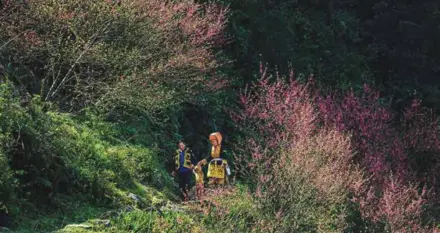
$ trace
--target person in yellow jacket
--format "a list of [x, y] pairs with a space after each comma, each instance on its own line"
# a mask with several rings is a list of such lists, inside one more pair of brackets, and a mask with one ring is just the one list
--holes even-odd
[[194, 176], [195, 174], [196, 186], [196, 196], [198, 200], [202, 200], [201, 199], [204, 193], [204, 174], [200, 165], [196, 165], [193, 170]]
[[208, 168], [208, 172], [207, 176], [209, 180], [208, 185], [216, 184], [223, 185], [225, 182], [226, 175], [226, 171], [229, 171], [228, 163], [227, 159], [227, 151], [222, 145], [222, 135], [218, 132], [214, 133], [210, 134], [209, 139], [212, 145], [210, 149], [209, 154], [205, 159], [199, 161], [198, 165], [205, 165], [209, 162]]
[[194, 156], [191, 150], [187, 148], [184, 142], [181, 141], [178, 143], [179, 149], [177, 149], [174, 159], [175, 161], [175, 169], [172, 174], [174, 177], [177, 171], [178, 177], [179, 187], [182, 200], [184, 201], [188, 201], [189, 197], [188, 193], [190, 189], [190, 180], [192, 176], [192, 170], [194, 166], [195, 160]]

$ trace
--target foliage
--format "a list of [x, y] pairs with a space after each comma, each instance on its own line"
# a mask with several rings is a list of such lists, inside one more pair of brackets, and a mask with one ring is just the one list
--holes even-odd
[[361, 97], [357, 97], [353, 91], [350, 91], [340, 100], [336, 97], [327, 96], [319, 99], [319, 107], [325, 124], [335, 125], [338, 130], [345, 132], [353, 132], [353, 139], [355, 146], [359, 152], [359, 161], [368, 171], [372, 173], [378, 182], [389, 172], [393, 172], [400, 178], [405, 178], [409, 172], [406, 163], [408, 158], [404, 153], [403, 145], [395, 128], [390, 123], [393, 118], [392, 112], [379, 101], [379, 93], [370, 89], [366, 84]]
[[[238, 231], [243, 232], [264, 232], [265, 227], [263, 222], [258, 222], [264, 216], [258, 212], [246, 187], [238, 185], [237, 188], [225, 190], [206, 197], [203, 203], [190, 203], [185, 206], [181, 206], [178, 211], [173, 211], [165, 210], [161, 211], [151, 210], [148, 211], [138, 210], [122, 213], [118, 216], [111, 218], [111, 227], [95, 226], [92, 232], [125, 232], [129, 231], [138, 232], [180, 232], [184, 231], [195, 232], [234, 232]], [[58, 232], [70, 232], [66, 228]]]
[[[149, 1], [137, 1], [117, 4], [110, 1], [98, 1], [84, 2], [74, 0], [65, 2], [33, 1], [24, 5], [8, 0], [1, 10], [2, 29], [5, 33], [2, 40], [6, 44], [2, 49], [2, 62], [6, 72], [13, 74], [30, 89], [35, 88], [41, 78], [42, 83], [38, 92], [46, 100], [55, 100], [64, 106], [68, 105], [77, 109], [88, 105], [97, 103], [111, 109], [123, 106], [147, 112], [169, 104], [173, 107], [173, 102], [186, 100], [197, 93], [210, 82], [216, 82], [215, 76], [205, 76], [217, 66], [209, 48], [222, 42], [221, 33], [225, 22], [223, 9], [217, 8], [213, 5], [203, 6], [187, 1], [180, 3]], [[28, 70], [27, 74], [15, 73], [14, 68], [22, 65], [21, 70]], [[16, 28], [12, 26], [14, 21], [20, 20], [25, 17]], [[212, 88], [220, 88], [218, 81]]]
[[[212, 49], [225, 43], [222, 33], [225, 23], [226, 10], [215, 5], [197, 4], [191, 1], [172, 2], [154, 1], [138, 1], [124, 2], [98, 1], [84, 2], [80, 1], [54, 2], [44, 0], [28, 2], [2, 1], [0, 5], [0, 27], [3, 33], [0, 37], [0, 73], [9, 75], [3, 80], [12, 80], [14, 84], [3, 88], [1, 138], [2, 144], [1, 165], [7, 173], [2, 178], [1, 194], [7, 208], [32, 197], [34, 204], [57, 203], [57, 197], [63, 193], [82, 193], [97, 201], [125, 202], [117, 189], [126, 190], [135, 187], [138, 181], [160, 188], [172, 188], [171, 179], [166, 173], [162, 155], [167, 155], [179, 137], [178, 133], [182, 116], [182, 101], [198, 105], [207, 105], [214, 102], [213, 113], [217, 111], [223, 101], [218, 101], [212, 92], [217, 92], [227, 84], [227, 80], [214, 70], [221, 64], [216, 61], [216, 55]], [[8, 199], [15, 194], [20, 197], [13, 200]], [[22, 212], [18, 210], [11, 214], [16, 216]]]
[[11, 134], [13, 131], [16, 121], [20, 121], [22, 118], [22, 113], [16, 110], [20, 108], [18, 101], [11, 101], [11, 97], [13, 94], [13, 90], [7, 84], [1, 83], [0, 86], [0, 142], [2, 146], [0, 149], [0, 168], [2, 172], [2, 176], [0, 178], [0, 209], [3, 210], [3, 209], [7, 210], [8, 204], [13, 196], [18, 185], [16, 180], [14, 176], [16, 171], [12, 170], [9, 165], [10, 159], [7, 153], [8, 146], [10, 146], [12, 142]]
[[[241, 96], [242, 110], [232, 116], [248, 134], [241, 155], [235, 158], [241, 162], [241, 174], [256, 184], [255, 195], [274, 216], [281, 216], [294, 222], [305, 224], [296, 226], [303, 231], [314, 229], [321, 231], [336, 230], [341, 231], [351, 226], [349, 220], [357, 211], [350, 202], [357, 203], [363, 221], [377, 227], [385, 223], [384, 230], [399, 232], [410, 226], [414, 230], [423, 230], [421, 223], [424, 206], [430, 200], [432, 204], [435, 199], [428, 199], [428, 190], [424, 187], [419, 189], [419, 184], [413, 175], [420, 167], [409, 167], [407, 149], [414, 148], [414, 144], [408, 144], [404, 133], [415, 132], [422, 133], [421, 141], [427, 140], [425, 144], [419, 143], [418, 145], [432, 145], [438, 134], [438, 129], [425, 128], [434, 124], [429, 121], [406, 130], [402, 126], [392, 124], [394, 119], [390, 109], [380, 103], [377, 92], [371, 91], [366, 85], [362, 96], [358, 97], [352, 90], [339, 98], [338, 95], [323, 97], [312, 81], [301, 84], [292, 75], [288, 82], [279, 77], [274, 80], [264, 72], [261, 79]], [[404, 119], [413, 123], [409, 108]], [[435, 183], [425, 184], [432, 188], [436, 188]], [[358, 171], [358, 165], [365, 173]], [[402, 219], [406, 219], [405, 224], [401, 224]], [[358, 154], [353, 157], [354, 151]], [[430, 120], [419, 115], [423, 119]]]
[[359, 2], [351, 7], [347, 4], [341, 6], [341, 10], [353, 12], [359, 20], [360, 25], [359, 29], [364, 42], [362, 46], [368, 48], [373, 56], [369, 65], [374, 75], [375, 82], [385, 95], [393, 97], [394, 107], [401, 108], [414, 96], [423, 100], [426, 105], [437, 111], [439, 82], [436, 80], [440, 70], [439, 64], [438, 45], [439, 35], [437, 26], [439, 18], [438, 12], [440, 7], [437, 1], [410, 2], [402, 1], [375, 0], [366, 2]]
[[[343, 132], [351, 132], [353, 136], [353, 142], [359, 153], [358, 161], [371, 174], [373, 179], [369, 185], [372, 187], [357, 190], [363, 195], [362, 202], [372, 204], [361, 205], [361, 211], [366, 216], [371, 217], [374, 221], [386, 219], [389, 225], [389, 229], [394, 232], [399, 232], [409, 230], [405, 227], [411, 227], [410, 231], [424, 231], [420, 224], [422, 209], [426, 207], [430, 191], [436, 190], [439, 186], [431, 180], [437, 173], [427, 174], [426, 171], [437, 166], [436, 152], [439, 132], [436, 126], [436, 119], [426, 113], [430, 113], [419, 106], [417, 100], [413, 101], [412, 105], [406, 108], [400, 119], [394, 111], [380, 100], [378, 92], [365, 85], [361, 96], [357, 96], [351, 91], [345, 94], [343, 98], [332, 97], [320, 98], [319, 106], [325, 123], [334, 125]], [[420, 162], [420, 160], [431, 160], [432, 164]], [[415, 152], [419, 150], [424, 151], [431, 151], [424, 154]], [[431, 204], [438, 202], [430, 197]], [[408, 219], [404, 224], [399, 223], [403, 219]]]
[[222, 65], [223, 61], [217, 61], [218, 54], [213, 49], [225, 43], [223, 32], [226, 22], [227, 9], [219, 7], [214, 4], [197, 4], [192, 1], [132, 1], [128, 2], [102, 1], [93, 1], [87, 2], [72, 0], [65, 2], [54, 2], [42, 0], [22, 3], [7, 0], [0, 9], [0, 29], [5, 32], [0, 38], [0, 69], [28, 92], [41, 95], [44, 101], [56, 102], [64, 112], [81, 112], [85, 107], [92, 108], [107, 120], [117, 122], [121, 130], [121, 135], [124, 140], [138, 139], [132, 142], [152, 147], [159, 147], [163, 156], [174, 146], [179, 137], [177, 132], [181, 126], [183, 106], [184, 102], [203, 107], [210, 107], [209, 111], [218, 112], [224, 102], [221, 91], [228, 83], [227, 78], [215, 69]]
[[369, 56], [360, 45], [362, 41], [359, 34], [359, 23], [357, 18], [349, 12], [327, 9], [327, 1], [286, 1], [240, 0], [236, 1], [224, 0], [204, 1], [200, 2], [215, 2], [229, 6], [230, 10], [227, 32], [233, 40], [230, 47], [225, 48], [226, 53], [234, 62], [232, 75], [237, 75], [240, 79], [242, 87], [259, 77], [255, 72], [260, 61], [267, 63], [270, 71], [286, 74], [294, 67], [296, 74], [302, 74], [304, 78], [311, 74], [315, 75], [317, 82], [327, 89], [355, 87], [363, 82], [371, 82], [368, 64]]
[[[353, 153], [351, 147], [350, 138], [332, 129], [319, 129], [315, 127], [316, 111], [313, 105], [313, 98], [308, 87], [293, 81], [288, 84], [278, 77], [272, 84], [270, 78], [266, 78], [263, 73], [263, 78], [242, 96], [243, 112], [235, 117], [251, 134], [246, 148], [252, 155], [250, 162], [242, 164], [242, 169], [251, 172], [248, 178], [253, 179], [257, 184], [255, 195], [263, 210], [278, 221], [278, 232], [342, 231], [346, 226], [345, 219], [349, 214], [347, 205], [351, 186], [365, 182], [362, 173], [351, 163]], [[265, 144], [261, 144], [254, 140], [261, 140]]]
[[[1, 85], [2, 101], [2, 137], [9, 140], [10, 144], [3, 144], [5, 152], [1, 165], [5, 167], [6, 175], [2, 177], [2, 184], [1, 192], [6, 202], [6, 207], [10, 208], [22, 200], [31, 199], [36, 206], [48, 203], [56, 204], [56, 200], [61, 193], [82, 193], [98, 203], [104, 201], [118, 201], [126, 202], [126, 198], [122, 197], [118, 190], [129, 190], [134, 188], [138, 182], [147, 183], [160, 189], [172, 188], [172, 181], [154, 152], [144, 147], [127, 144], [117, 139], [112, 125], [103, 121], [99, 118], [90, 117], [87, 121], [83, 118], [79, 120], [72, 116], [51, 111], [49, 106], [40, 102], [38, 97], [33, 98], [26, 106], [20, 106], [18, 97], [13, 95], [11, 84], [5, 83]], [[17, 200], [7, 200], [13, 194], [21, 197]], [[18, 177], [18, 184], [14, 181]]]
[[14, 174], [11, 170], [8, 164], [8, 160], [4, 154], [0, 152], [0, 168], [2, 171], [2, 175], [0, 178], [0, 199], [3, 201], [0, 201], [0, 212], [2, 211], [9, 212], [6, 206], [6, 205], [10, 200], [12, 196], [17, 185], [13, 176]]
[[[237, 155], [233, 164], [238, 176], [251, 188], [229, 193], [226, 189], [209, 198], [201, 216], [192, 212], [147, 212], [136, 210], [112, 219], [112, 228], [97, 228], [93, 230], [116, 232], [137, 231], [170, 231], [259, 232], [362, 232], [367, 231], [426, 232], [431, 219], [426, 210], [439, 202], [434, 195], [439, 189], [439, 135], [436, 116], [416, 99], [407, 108], [403, 102], [413, 95], [413, 85], [426, 104], [435, 104], [437, 83], [431, 79], [438, 73], [435, 37], [438, 3], [398, 3], [380, 0], [367, 2], [339, 1], [188, 0], [170, 1], [151, 0], [115, 1], [17, 1], [0, 1], [0, 153], [0, 213], [6, 209], [16, 218], [30, 222], [34, 230], [52, 230], [57, 227], [39, 226], [39, 221], [31, 222], [26, 214], [41, 208], [45, 210], [75, 208], [69, 197], [78, 197], [80, 203], [124, 205], [131, 201], [125, 196], [129, 191], [148, 198], [157, 194], [145, 185], [168, 191], [174, 186], [166, 171], [166, 162], [178, 139], [186, 140], [199, 156], [205, 153], [208, 133], [219, 130]], [[233, 109], [232, 100], [238, 92], [234, 88], [249, 84], [256, 81], [239, 99], [242, 108], [231, 115], [235, 122], [230, 122], [224, 111]], [[40, 215], [42, 225], [63, 225], [65, 221], [54, 215], [48, 218]], [[253, 76], [260, 60], [272, 65], [266, 70], [260, 65], [261, 80]], [[378, 83], [385, 96], [364, 83]], [[267, 72], [278, 73], [275, 81], [268, 77]], [[232, 59], [233, 67], [225, 66]], [[86, 214], [82, 222], [93, 214]]]

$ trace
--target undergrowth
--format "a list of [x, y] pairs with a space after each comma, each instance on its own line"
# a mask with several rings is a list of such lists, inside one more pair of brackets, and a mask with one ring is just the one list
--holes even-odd
[[130, 144], [118, 138], [113, 125], [88, 113], [79, 117], [57, 112], [55, 107], [41, 102], [39, 95], [26, 102], [22, 102], [10, 83], [6, 82], [0, 85], [1, 116], [1, 128], [0, 134], [3, 141], [0, 165], [6, 173], [1, 178], [0, 193], [4, 207], [13, 218], [13, 226], [20, 226], [27, 213], [31, 213], [31, 208], [43, 210], [59, 209], [64, 211], [71, 208], [64, 197], [68, 194], [96, 205], [119, 206], [130, 204], [131, 200], [127, 196], [127, 192], [145, 196], [152, 191], [146, 191], [140, 184], [147, 184], [152, 188], [164, 191], [171, 199], [173, 190], [173, 180], [166, 172], [155, 151], [142, 146]]

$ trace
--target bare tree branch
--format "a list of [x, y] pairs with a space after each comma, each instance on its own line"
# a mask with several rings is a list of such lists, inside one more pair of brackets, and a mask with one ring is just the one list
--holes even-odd
[[71, 74], [76, 66], [84, 55], [90, 50], [97, 40], [100, 35], [104, 33], [108, 28], [110, 26], [111, 22], [109, 21], [101, 30], [97, 32], [91, 37], [86, 46], [86, 47], [77, 58], [61, 81], [57, 86], [56, 83], [58, 79], [57, 77], [53, 82], [45, 98], [45, 102], [46, 101], [53, 97], [62, 87], [69, 79]]

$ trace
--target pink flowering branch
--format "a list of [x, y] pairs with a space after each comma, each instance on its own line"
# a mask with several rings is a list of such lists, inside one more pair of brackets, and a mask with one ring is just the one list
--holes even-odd
[[[284, 177], [286, 173], [299, 169], [302, 175], [306, 174], [310, 182], [322, 193], [322, 197], [331, 198], [334, 194], [325, 195], [326, 190], [346, 190], [354, 194], [352, 201], [358, 203], [362, 216], [376, 222], [385, 221], [393, 232], [412, 230], [415, 232], [424, 229], [421, 225], [422, 206], [435, 199], [429, 199], [430, 195], [427, 188], [418, 189], [418, 182], [423, 179], [425, 184], [435, 188], [438, 174], [435, 169], [440, 168], [436, 155], [440, 149], [439, 133], [436, 118], [425, 109], [421, 108], [419, 101], [414, 101], [410, 107], [406, 109], [399, 125], [397, 114], [388, 106], [381, 103], [380, 94], [368, 85], [364, 85], [362, 93], [358, 95], [352, 90], [342, 94], [321, 95], [311, 79], [304, 83], [298, 83], [292, 70], [290, 77], [268, 76], [266, 68], [261, 64], [260, 69], [261, 78], [252, 85], [247, 87], [239, 98], [242, 110], [231, 114], [232, 119], [248, 134], [248, 143], [243, 144], [243, 153], [236, 157], [242, 167], [257, 184], [256, 196], [259, 200], [288, 199], [287, 190], [274, 180], [279, 176]], [[435, 161], [430, 167], [430, 172], [422, 175], [416, 173], [421, 169], [412, 163], [410, 157], [416, 155], [409, 153], [430, 151]], [[317, 167], [316, 162], [319, 157], [308, 157], [308, 153], [319, 153], [326, 155], [336, 154], [331, 160], [324, 160], [323, 167]], [[355, 169], [358, 165], [370, 179], [365, 179], [360, 171]], [[335, 180], [343, 180], [338, 189], [333, 186]], [[344, 171], [351, 171], [351, 178], [347, 179]], [[336, 132], [340, 135], [348, 135], [336, 137], [329, 132]], [[410, 224], [404, 227], [403, 220]], [[281, 215], [276, 211], [275, 216]], [[348, 144], [341, 143], [346, 140]]]

